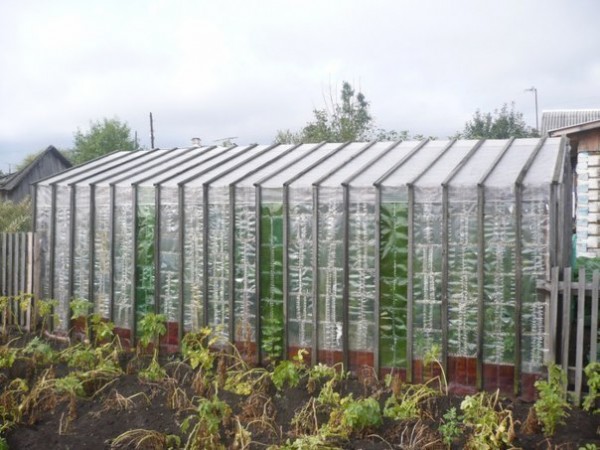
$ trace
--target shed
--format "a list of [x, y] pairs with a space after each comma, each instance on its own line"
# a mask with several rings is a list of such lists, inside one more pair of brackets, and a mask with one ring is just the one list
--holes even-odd
[[547, 329], [548, 302], [535, 286], [548, 279], [551, 266], [561, 266], [570, 242], [570, 167], [566, 142], [558, 137], [544, 139], [425, 141], [214, 147], [128, 152], [118, 152], [37, 183], [35, 193], [36, 228], [43, 241], [41, 254], [44, 295], [58, 299], [62, 328], [67, 329], [69, 300], [75, 297], [91, 299], [100, 315], [114, 321], [121, 336], [133, 342], [140, 317], [149, 310], [164, 313], [170, 326], [162, 345], [174, 350], [185, 333], [207, 325], [217, 330], [222, 340], [231, 340], [246, 357], [260, 362], [266, 358], [288, 357], [301, 348], [309, 350], [311, 362], [338, 363], [355, 370], [367, 364], [381, 373], [394, 370], [411, 380], [423, 380], [425, 353], [436, 344], [441, 350], [441, 360], [455, 385], [513, 390], [513, 384], [529, 391], [550, 350]]
[[30, 195], [31, 189], [31, 184], [67, 169], [71, 167], [70, 161], [66, 158], [53, 146], [50, 146], [42, 152], [32, 161], [27, 166], [20, 170], [0, 177], [0, 199], [7, 200], [17, 203], [22, 201]]
[[576, 202], [576, 219], [577, 255], [582, 257], [595, 258], [600, 258], [600, 111], [596, 111], [598, 119], [585, 122], [575, 123], [548, 131], [550, 136], [559, 137], [567, 137], [570, 143], [572, 162], [575, 166], [576, 176], [575, 186]]

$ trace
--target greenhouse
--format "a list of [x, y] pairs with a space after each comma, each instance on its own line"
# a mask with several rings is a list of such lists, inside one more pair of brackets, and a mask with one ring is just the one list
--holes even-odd
[[58, 299], [56, 330], [69, 330], [69, 302], [75, 298], [91, 300], [97, 313], [114, 322], [121, 337], [134, 344], [140, 318], [149, 311], [165, 314], [169, 329], [161, 345], [175, 352], [185, 333], [207, 325], [217, 330], [223, 341], [231, 340], [245, 357], [256, 362], [290, 356], [305, 348], [312, 363], [343, 364], [354, 371], [368, 365], [381, 373], [396, 371], [409, 380], [421, 380], [430, 375], [423, 361], [432, 348], [440, 348], [440, 358], [453, 384], [509, 390], [515, 385], [530, 385], [546, 360], [550, 342], [548, 334], [548, 299], [538, 286], [549, 278], [550, 267], [561, 266], [571, 238], [571, 170], [565, 142], [557, 138], [540, 139], [423, 141], [212, 147], [116, 152], [36, 183], [34, 193], [36, 233], [40, 236], [42, 296]]

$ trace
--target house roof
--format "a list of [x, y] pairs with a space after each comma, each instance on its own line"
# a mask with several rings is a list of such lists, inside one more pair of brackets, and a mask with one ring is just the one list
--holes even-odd
[[47, 149], [42, 152], [31, 162], [24, 168], [16, 172], [0, 177], [0, 190], [6, 191], [10, 191], [20, 184], [21, 181], [26, 178], [29, 173], [43, 160], [45, 156], [50, 155], [59, 160], [68, 168], [72, 166], [71, 162], [60, 153], [54, 146], [50, 145]]
[[570, 135], [571, 134], [591, 130], [600, 129], [600, 119], [591, 121], [572, 125], [550, 130], [548, 130], [549, 135], [553, 137]]
[[600, 120], [600, 109], [580, 109], [576, 110], [550, 110], [542, 112], [541, 128], [540, 132], [542, 137], [551, 131], [580, 124]]

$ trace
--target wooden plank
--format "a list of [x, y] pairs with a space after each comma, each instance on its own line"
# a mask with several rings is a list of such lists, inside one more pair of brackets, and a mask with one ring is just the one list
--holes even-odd
[[568, 366], [569, 343], [570, 325], [570, 315], [571, 293], [571, 268], [565, 268], [564, 273], [564, 286], [563, 293], [562, 316], [561, 357], [561, 364], [562, 368], [566, 373]]
[[29, 307], [27, 313], [25, 325], [27, 332], [31, 331], [31, 323], [32, 313], [36, 299], [34, 294], [33, 283], [34, 272], [33, 268], [34, 250], [34, 233], [28, 231], [27, 236], [27, 282], [26, 289], [28, 293], [32, 294], [32, 299]]
[[550, 338], [548, 360], [548, 362], [556, 363], [557, 327], [558, 301], [559, 273], [559, 267], [553, 267], [551, 270], [551, 280], [552, 284], [550, 298], [550, 311], [549, 330]]
[[[27, 233], [21, 233], [21, 284], [20, 288], [22, 292], [28, 294], [31, 292], [27, 290]], [[21, 315], [20, 326], [24, 327], [26, 324], [26, 317], [29, 307], [21, 310]]]
[[[11, 298], [14, 294], [13, 290], [14, 268], [14, 260], [13, 241], [13, 237], [11, 234], [7, 234], [7, 239], [8, 243], [7, 248], [7, 285], [7, 295]], [[9, 301], [7, 323], [12, 325], [12, 314], [8, 313], [10, 310], [10, 299]]]
[[8, 295], [7, 286], [7, 267], [8, 263], [7, 258], [7, 234], [2, 232], [1, 237], [1, 261], [2, 269], [1, 276], [2, 280], [1, 293], [4, 296]]
[[600, 282], [600, 272], [596, 270], [593, 273], [592, 284], [591, 307], [591, 326], [590, 351], [590, 355], [589, 362], [596, 362], [597, 358], [598, 329], [598, 289]]
[[[578, 294], [577, 309], [576, 361], [575, 384], [575, 404], [578, 405], [580, 404], [582, 384], [583, 368], [584, 323], [585, 311], [585, 290], [581, 288]], [[585, 268], [579, 268], [579, 284], [585, 284]]]

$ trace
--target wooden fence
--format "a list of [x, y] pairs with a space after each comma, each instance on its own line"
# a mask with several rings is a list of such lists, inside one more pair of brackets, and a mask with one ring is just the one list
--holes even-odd
[[26, 233], [0, 233], [0, 306], [0, 329], [4, 330], [8, 327], [16, 326], [27, 331], [31, 330], [33, 313], [35, 306], [34, 302], [36, 289], [39, 284], [39, 244], [34, 232]]
[[586, 272], [584, 268], [579, 268], [577, 280], [573, 280], [571, 267], [563, 269], [562, 279], [560, 275], [560, 268], [552, 268], [550, 282], [545, 287], [550, 293], [549, 315], [549, 351], [548, 360], [560, 364], [569, 376], [570, 383], [573, 387], [574, 400], [576, 404], [580, 403], [582, 394], [584, 377], [583, 369], [589, 363], [597, 361], [598, 342], [599, 338], [598, 329], [598, 308], [600, 284], [600, 271], [594, 270], [590, 282], [586, 281]]

